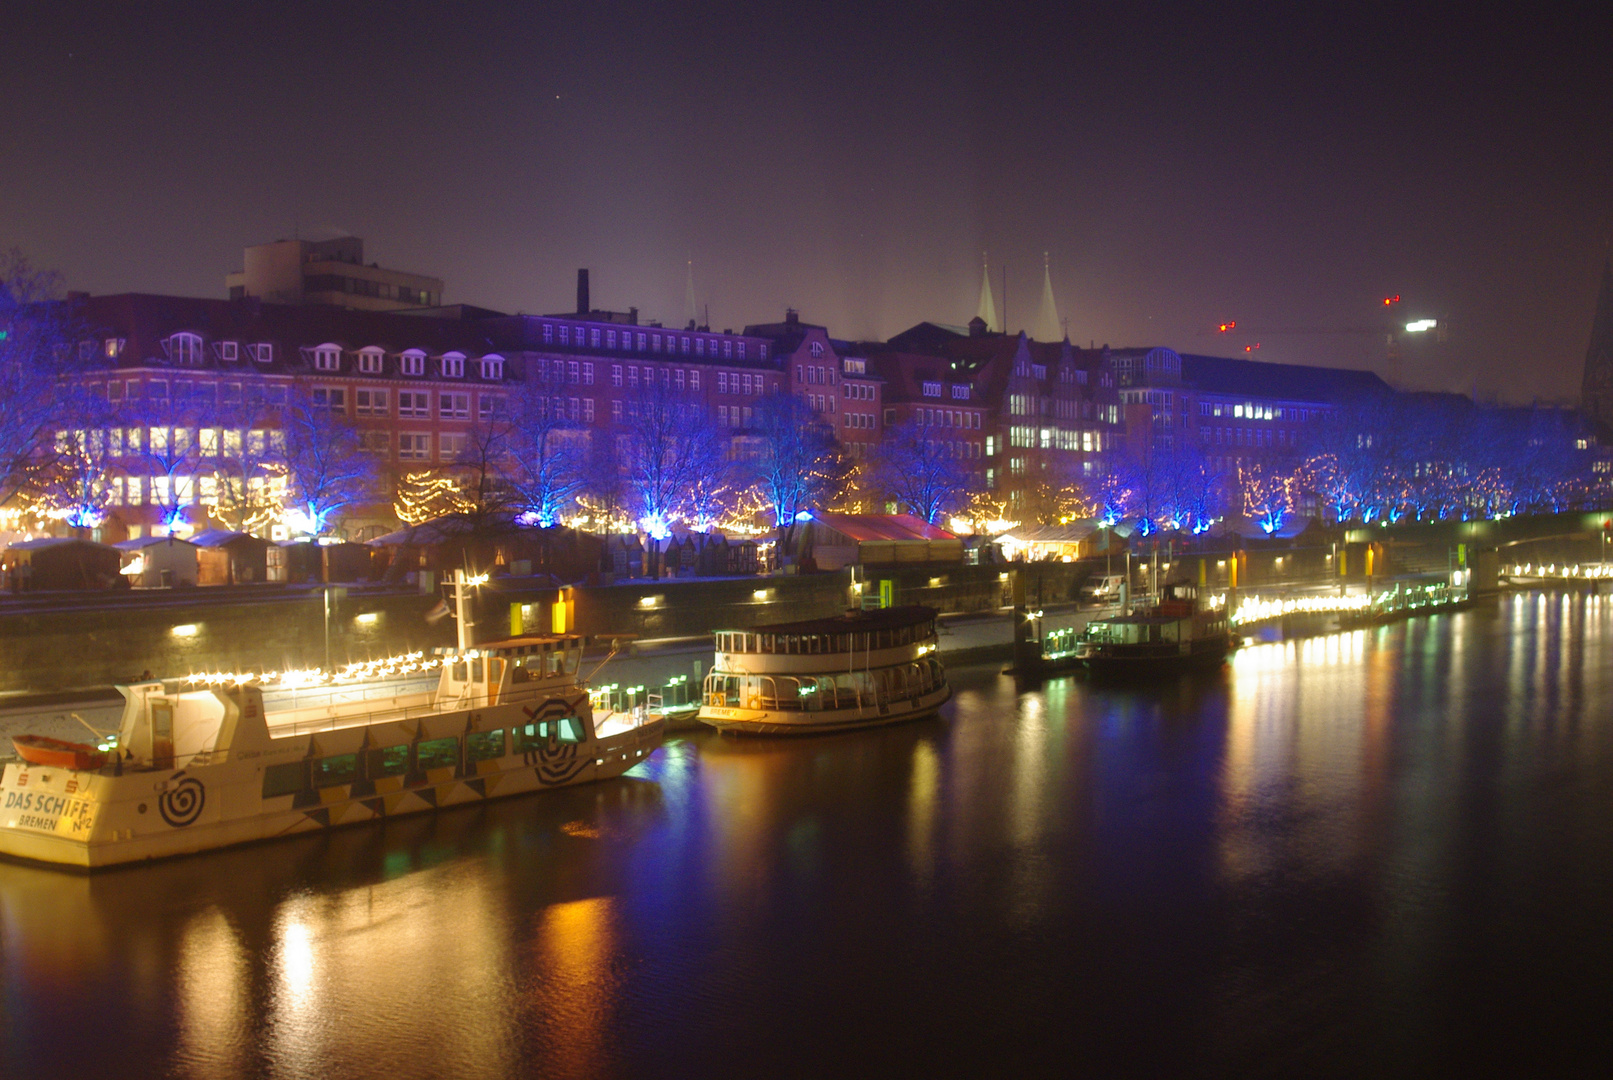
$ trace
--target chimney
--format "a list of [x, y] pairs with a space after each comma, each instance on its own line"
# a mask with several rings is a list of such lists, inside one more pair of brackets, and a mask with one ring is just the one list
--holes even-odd
[[589, 288], [589, 272], [585, 267], [577, 271], [577, 315], [586, 316], [591, 310]]
[[785, 325], [790, 326], [798, 325], [799, 321], [798, 310], [791, 308], [787, 308], [785, 315]]
[[638, 309], [635, 307], [629, 307], [629, 325], [638, 326]]

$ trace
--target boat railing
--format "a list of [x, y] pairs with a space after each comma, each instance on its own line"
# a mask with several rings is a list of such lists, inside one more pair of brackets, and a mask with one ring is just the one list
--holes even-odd
[[[337, 711], [337, 705], [316, 705], [312, 707], [324, 711], [325, 715], [276, 722], [274, 712], [269, 713], [267, 719], [271, 734], [278, 738], [388, 722], [401, 722], [453, 711], [545, 700], [564, 690], [581, 688], [579, 684], [570, 681], [551, 685], [529, 684], [520, 688], [501, 688], [495, 697], [484, 692], [463, 693], [447, 701], [441, 701], [429, 690], [427, 700], [419, 703], [385, 706], [367, 711]], [[280, 710], [281, 714], [294, 714], [303, 710], [294, 707]]]

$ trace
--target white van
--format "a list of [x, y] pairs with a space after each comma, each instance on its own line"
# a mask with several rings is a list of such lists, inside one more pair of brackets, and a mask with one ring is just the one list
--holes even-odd
[[1085, 602], [1104, 605], [1119, 603], [1124, 575], [1100, 575], [1087, 579], [1078, 589], [1078, 600]]

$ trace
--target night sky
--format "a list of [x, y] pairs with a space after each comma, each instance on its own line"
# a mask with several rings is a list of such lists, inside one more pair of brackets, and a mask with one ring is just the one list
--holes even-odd
[[[290, 236], [362, 235], [369, 260], [447, 279], [446, 299], [526, 312], [569, 310], [578, 266], [591, 268], [595, 305], [683, 322], [686, 259], [716, 329], [778, 319], [787, 305], [845, 337], [885, 337], [923, 319], [962, 324], [975, 313], [984, 250], [999, 294], [1006, 264], [1012, 330], [1037, 315], [1044, 250], [1072, 340], [1237, 355], [1258, 339], [1261, 359], [1374, 368], [1397, 385], [1460, 390], [1508, 400], [1575, 397], [1613, 215], [1613, 24], [1603, 4], [1482, 15], [1464, 6], [1409, 17], [1394, 7], [1277, 5], [1265, 12], [1120, 4], [1091, 6], [732, 4], [412, 5], [381, 4], [8, 5], [0, 39], [0, 247], [18, 246], [76, 289], [220, 296], [246, 245]], [[1393, 319], [1448, 319], [1448, 342], [1419, 341], [1396, 363], [1383, 359], [1384, 295], [1402, 295]], [[1219, 339], [1212, 326], [1233, 318], [1253, 335]]]

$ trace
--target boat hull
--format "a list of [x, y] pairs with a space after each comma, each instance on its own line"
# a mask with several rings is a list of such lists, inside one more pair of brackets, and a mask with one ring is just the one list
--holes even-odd
[[645, 760], [660, 743], [665, 725], [656, 719], [625, 732], [576, 745], [579, 753], [592, 756], [562, 769], [532, 753], [512, 754], [461, 770], [433, 770], [412, 784], [400, 777], [315, 790], [312, 801], [302, 795], [262, 796], [262, 774], [237, 762], [191, 765], [182, 769], [115, 773], [110, 767], [87, 773], [16, 761], [0, 772], [0, 854], [18, 859], [88, 869], [184, 855], [530, 793], [546, 789], [615, 778]]
[[1079, 654], [1076, 659], [1087, 672], [1094, 676], [1121, 679], [1144, 679], [1183, 671], [1213, 669], [1225, 663], [1232, 646], [1230, 639], [1200, 639], [1192, 642], [1186, 651], [1174, 643], [1160, 644], [1110, 645], [1091, 648]]
[[926, 694], [877, 706], [823, 710], [774, 710], [703, 706], [698, 716], [701, 722], [723, 732], [756, 735], [811, 735], [860, 729], [932, 717], [951, 696], [950, 686], [943, 686]]

